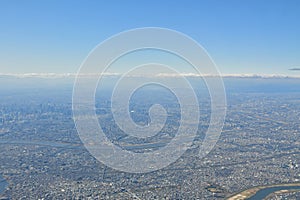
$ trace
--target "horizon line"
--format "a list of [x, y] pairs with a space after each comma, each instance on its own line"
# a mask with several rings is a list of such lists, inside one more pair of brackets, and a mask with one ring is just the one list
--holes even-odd
[[[184, 73], [176, 74], [164, 73], [159, 73], [154, 76], [152, 75], [142, 74], [130, 75], [125, 77], [146, 78], [166, 78], [187, 77], [191, 77], [189, 78], [197, 77], [201, 78], [202, 77], [212, 77], [233, 78], [300, 78], [300, 75], [295, 75], [273, 74], [253, 74], [249, 73], [239, 74], [222, 74], [218, 75], [210, 74], [206, 74]], [[79, 75], [76, 73], [0, 73], [0, 77], [5, 77], [26, 78], [75, 78]], [[85, 73], [87, 74], [82, 74], [78, 76], [90, 78], [97, 77], [98, 77], [102, 74], [90, 73]], [[101, 75], [108, 77], [115, 77], [120, 76], [123, 74], [119, 73], [104, 73]]]

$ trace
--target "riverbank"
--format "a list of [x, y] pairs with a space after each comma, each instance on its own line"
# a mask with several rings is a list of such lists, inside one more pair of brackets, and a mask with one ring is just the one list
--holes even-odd
[[293, 183], [277, 184], [273, 185], [259, 186], [251, 188], [235, 194], [226, 199], [231, 200], [242, 200], [263, 199], [261, 198], [262, 196], [266, 197], [275, 192], [281, 193], [279, 192], [284, 192], [292, 190], [300, 190], [300, 183], [296, 182], [298, 183]]

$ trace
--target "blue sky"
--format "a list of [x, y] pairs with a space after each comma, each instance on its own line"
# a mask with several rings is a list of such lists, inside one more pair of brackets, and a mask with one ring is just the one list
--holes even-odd
[[223, 74], [241, 74], [245, 73], [299, 75], [300, 71], [291, 71], [287, 69], [300, 66], [300, 0], [248, 0], [240, 1], [229, 0], [223, 1], [219, 0], [195, 1], [161, 1], [157, 0], [145, 1], [121, 1], [60, 1], [56, 0], [46, 1], [21, 1], [1, 0], [0, 5], [0, 73], [75, 73], [84, 59], [93, 48], [99, 43], [110, 36], [129, 29], [150, 26], [170, 28], [184, 33], [195, 39], [207, 50], [214, 60]]

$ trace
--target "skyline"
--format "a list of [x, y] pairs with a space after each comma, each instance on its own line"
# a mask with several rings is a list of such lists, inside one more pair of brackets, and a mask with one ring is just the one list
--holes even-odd
[[300, 42], [298, 38], [300, 34], [300, 1], [245, 1], [241, 2], [232, 0], [227, 2], [215, 1], [189, 1], [182, 3], [174, 3], [154, 1], [150, 2], [129, 1], [125, 3], [120, 1], [105, 2], [93, 1], [86, 3], [82, 1], [54, 1], [48, 2], [30, 1], [26, 2], [18, 1], [2, 1], [0, 8], [0, 22], [2, 26], [0, 34], [0, 74], [52, 73], [59, 74], [76, 73], [83, 61], [94, 47], [104, 40], [120, 32], [135, 28], [148, 27], [160, 27], [177, 30], [193, 38], [206, 49], [217, 65], [222, 74], [246, 74], [300, 76], [299, 70], [289, 70], [299, 68], [300, 64]]

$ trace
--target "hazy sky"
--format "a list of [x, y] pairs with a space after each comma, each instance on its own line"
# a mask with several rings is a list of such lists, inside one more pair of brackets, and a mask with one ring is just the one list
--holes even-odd
[[222, 73], [290, 74], [300, 75], [300, 71], [287, 69], [300, 67], [300, 0], [251, 0], [237, 1], [229, 0], [223, 1], [219, 0], [195, 1], [163, 1], [159, 0], [143, 1], [139, 0], [133, 1], [129, 0], [109, 1], [63, 1], [59, 0], [39, 1], [22, 1], [0, 0], [0, 73], [46, 73], [50, 72], [57, 73], [75, 73], [83, 60], [96, 45], [113, 34], [133, 28], [153, 26], [174, 29], [190, 36], [200, 43], [210, 54], [218, 66]]

